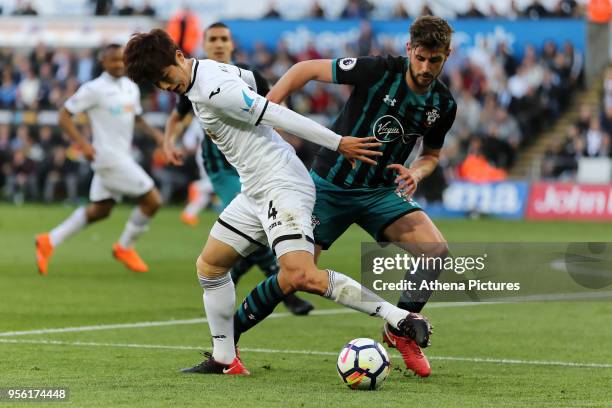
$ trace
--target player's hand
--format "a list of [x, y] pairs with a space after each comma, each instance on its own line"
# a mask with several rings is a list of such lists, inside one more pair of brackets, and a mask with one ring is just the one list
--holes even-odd
[[89, 143], [87, 142], [82, 142], [80, 145], [83, 154], [88, 161], [92, 162], [95, 158], [95, 150], [93, 146]]
[[400, 164], [391, 164], [386, 167], [389, 169], [396, 170], [398, 174], [394, 181], [398, 184], [395, 192], [403, 198], [408, 198], [412, 196], [416, 190], [419, 180], [413, 173], [410, 169]]
[[167, 159], [171, 164], [176, 165], [183, 165], [183, 155], [181, 151], [175, 147], [172, 141], [168, 141], [164, 140], [163, 147], [163, 151]]
[[376, 141], [375, 136], [366, 137], [362, 138], [350, 136], [343, 136], [337, 150], [341, 154], [351, 163], [354, 169], [356, 166], [356, 159], [371, 165], [375, 165], [378, 163], [371, 157], [381, 156], [384, 154], [380, 151], [371, 149], [381, 146], [383, 144]]

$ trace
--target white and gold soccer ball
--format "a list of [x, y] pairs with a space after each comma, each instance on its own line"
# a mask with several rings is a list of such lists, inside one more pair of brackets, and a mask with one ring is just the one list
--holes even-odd
[[340, 377], [344, 383], [352, 389], [373, 390], [380, 388], [388, 376], [390, 371], [390, 361], [387, 352], [383, 346], [374, 340], [367, 338], [358, 338], [351, 341], [343, 347], [338, 358], [337, 365], [337, 370]]

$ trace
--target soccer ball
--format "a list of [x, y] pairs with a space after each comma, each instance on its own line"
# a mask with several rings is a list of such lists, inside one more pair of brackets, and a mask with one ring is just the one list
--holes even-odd
[[344, 383], [352, 389], [373, 390], [380, 388], [383, 384], [390, 372], [390, 361], [387, 352], [383, 346], [374, 340], [367, 338], [357, 338], [346, 344], [340, 353], [337, 363], [337, 370], [340, 377]]

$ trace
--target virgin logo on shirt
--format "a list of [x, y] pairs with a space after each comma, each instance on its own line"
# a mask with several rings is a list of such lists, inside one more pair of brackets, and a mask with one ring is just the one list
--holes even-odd
[[376, 120], [373, 126], [373, 133], [377, 140], [382, 143], [387, 143], [397, 139], [399, 137], [405, 132], [399, 120], [391, 115], [385, 115]]

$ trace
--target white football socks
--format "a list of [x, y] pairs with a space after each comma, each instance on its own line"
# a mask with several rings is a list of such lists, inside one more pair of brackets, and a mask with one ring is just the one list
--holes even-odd
[[135, 207], [130, 216], [119, 239], [119, 244], [124, 248], [131, 248], [135, 242], [143, 233], [147, 231], [149, 222], [150, 222], [151, 218], [143, 213], [140, 207]]
[[234, 284], [229, 273], [219, 278], [204, 278], [199, 275], [199, 281], [204, 291], [203, 297], [204, 307], [213, 341], [213, 357], [215, 361], [224, 364], [229, 364], [235, 359], [234, 329], [235, 289]]
[[189, 189], [193, 188], [197, 190], [197, 194], [195, 199], [189, 201], [189, 202], [183, 211], [187, 214], [191, 216], [197, 216], [203, 209], [207, 207], [211, 200], [211, 195], [213, 192], [212, 185], [208, 179], [201, 179], [192, 183], [192, 187], [191, 185]]
[[329, 279], [329, 285], [327, 290], [323, 296], [352, 309], [354, 309], [372, 316], [377, 316], [382, 318], [395, 328], [401, 320], [407, 317], [408, 311], [399, 308], [386, 301], [363, 286], [353, 279], [341, 273], [330, 270], [327, 270]]
[[58, 246], [68, 238], [83, 229], [87, 224], [86, 207], [79, 207], [66, 219], [60, 224], [51, 230], [49, 234], [51, 243], [54, 247]]

